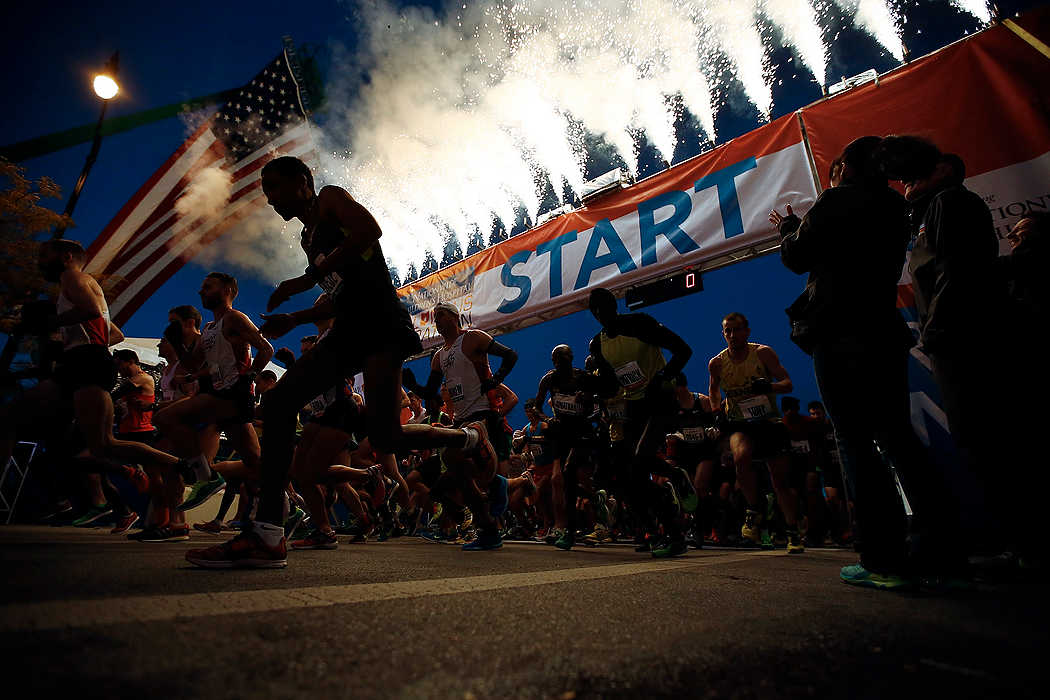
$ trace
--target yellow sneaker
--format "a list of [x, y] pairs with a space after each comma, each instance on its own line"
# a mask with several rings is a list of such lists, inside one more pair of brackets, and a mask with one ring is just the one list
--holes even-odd
[[787, 541], [786, 545], [788, 554], [792, 554], [803, 553], [805, 550], [802, 538], [798, 530], [787, 530]]
[[763, 519], [761, 513], [751, 509], [747, 509], [744, 522], [741, 528], [741, 537], [757, 545], [761, 543], [761, 532], [760, 527]]
[[581, 539], [582, 543], [588, 546], [597, 546], [605, 542], [611, 541], [608, 528], [601, 524], [596, 524], [595, 529], [590, 533], [586, 535]]

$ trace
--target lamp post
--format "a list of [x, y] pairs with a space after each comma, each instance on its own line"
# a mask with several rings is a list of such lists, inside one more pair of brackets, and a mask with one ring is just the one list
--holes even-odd
[[[119, 91], [119, 86], [116, 80], [118, 70], [119, 52], [115, 52], [106, 64], [102, 73], [95, 76], [93, 82], [93, 90], [102, 102], [101, 110], [95, 131], [92, 146], [76, 184], [63, 213], [67, 217], [71, 217], [76, 204], [89, 173], [98, 155], [102, 139], [102, 128], [109, 101], [115, 97]], [[53, 238], [61, 238], [65, 233], [66, 225], [59, 226], [53, 234]]]

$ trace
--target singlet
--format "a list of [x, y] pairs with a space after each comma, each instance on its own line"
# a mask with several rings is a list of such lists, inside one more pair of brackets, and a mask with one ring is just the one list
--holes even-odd
[[225, 315], [220, 320], [208, 322], [202, 330], [200, 339], [211, 378], [212, 388], [219, 391], [230, 387], [243, 375], [249, 372], [251, 364], [250, 345], [246, 342], [235, 345], [226, 339], [222, 331]]
[[162, 375], [160, 384], [161, 398], [164, 401], [172, 401], [184, 398], [189, 395], [180, 388], [176, 387], [173, 381], [176, 374], [180, 366], [178, 360], [173, 364], [168, 366]]
[[692, 408], [683, 408], [679, 405], [676, 421], [677, 427], [682, 434], [686, 443], [695, 444], [703, 443], [708, 439], [704, 428], [714, 425], [714, 416], [701, 407], [700, 394], [693, 392], [694, 404]]
[[482, 381], [491, 377], [491, 372], [486, 358], [484, 362], [484, 377], [479, 373], [479, 369], [461, 349], [466, 333], [462, 332], [450, 347], [441, 347], [438, 351], [438, 359], [443, 375], [443, 386], [448, 392], [453, 404], [457, 421], [462, 421], [477, 413], [490, 410], [491, 406], [488, 396], [480, 390]]
[[[394, 329], [415, 332], [411, 317], [394, 288], [380, 243], [377, 241], [359, 256], [351, 256], [341, 270], [330, 273], [317, 283], [336, 305], [338, 325], [340, 317], [351, 319], [355, 327], [367, 328], [374, 337], [382, 337], [383, 333]], [[349, 235], [348, 231], [331, 222], [323, 221], [312, 227], [304, 227], [301, 233], [301, 244], [311, 265], [319, 265]]]
[[[84, 322], [66, 326], [60, 328], [64, 350], [83, 345], [100, 345], [105, 348], [109, 348], [109, 341], [110, 315], [107, 303], [103, 297], [103, 312], [101, 316]], [[56, 303], [57, 314], [61, 314], [76, 306], [61, 292]]]
[[737, 363], [730, 358], [729, 349], [724, 350], [717, 356], [721, 361], [721, 388], [726, 397], [725, 402], [725, 409], [727, 417], [734, 420], [777, 420], [781, 416], [777, 407], [776, 397], [773, 393], [758, 395], [751, 394], [751, 384], [754, 379], [764, 378], [772, 380], [771, 374], [758, 357], [759, 344], [749, 342], [747, 357], [741, 362]]
[[154, 396], [153, 392], [147, 395], [138, 392], [125, 396], [125, 402], [128, 410], [118, 426], [118, 432], [123, 433], [152, 432], [154, 428], [152, 423]]
[[604, 330], [600, 333], [601, 355], [612, 366], [621, 387], [614, 399], [633, 401], [643, 399], [651, 377], [667, 364], [660, 348], [634, 337], [621, 334], [611, 338]]
[[551, 405], [556, 416], [560, 418], [581, 419], [588, 417], [594, 410], [592, 398], [577, 399], [576, 394], [583, 390], [583, 378], [589, 376], [582, 370], [573, 368], [570, 375], [566, 377], [558, 375], [556, 370], [550, 370], [540, 383], [550, 377], [550, 384], [549, 388]]
[[[528, 451], [532, 456], [535, 463], [539, 466], [544, 466], [552, 461], [547, 456], [544, 443], [528, 443]], [[534, 428], [531, 422], [524, 429], [525, 434], [528, 438], [539, 437], [543, 436], [544, 431], [541, 424], [537, 424]]]

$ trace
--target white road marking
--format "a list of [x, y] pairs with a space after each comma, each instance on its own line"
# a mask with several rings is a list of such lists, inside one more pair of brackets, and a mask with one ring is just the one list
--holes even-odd
[[763, 551], [721, 556], [707, 556], [697, 559], [680, 559], [530, 572], [421, 580], [280, 589], [184, 594], [81, 600], [56, 601], [0, 606], [0, 632], [5, 633], [91, 627], [102, 625], [167, 621], [231, 614], [256, 613], [344, 605], [405, 598], [473, 593], [492, 590], [584, 581], [659, 572], [687, 570], [745, 561], [759, 556], [786, 555], [783, 551]]

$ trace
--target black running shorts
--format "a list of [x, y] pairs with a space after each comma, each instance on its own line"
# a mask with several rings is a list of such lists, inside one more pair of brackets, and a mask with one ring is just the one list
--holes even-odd
[[96, 344], [76, 346], [64, 351], [59, 358], [54, 377], [65, 393], [71, 395], [80, 388], [94, 386], [109, 392], [117, 382], [117, 373], [115, 361], [107, 348]]

